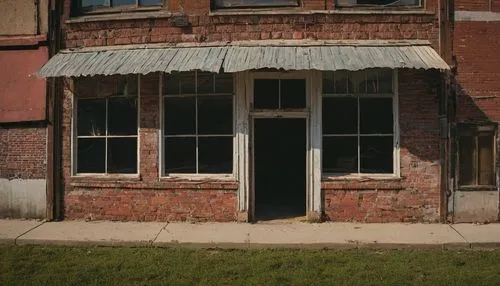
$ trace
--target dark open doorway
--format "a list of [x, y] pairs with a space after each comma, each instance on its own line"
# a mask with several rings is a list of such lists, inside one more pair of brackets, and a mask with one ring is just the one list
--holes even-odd
[[281, 219], [305, 216], [306, 208], [306, 119], [300, 118], [263, 118], [254, 120], [254, 162], [255, 220], [266, 220]]

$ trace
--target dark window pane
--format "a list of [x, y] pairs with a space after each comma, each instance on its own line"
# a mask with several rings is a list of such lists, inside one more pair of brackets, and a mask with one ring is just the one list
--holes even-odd
[[358, 71], [356, 72], [350, 72], [349, 75], [349, 81], [348, 92], [351, 93], [366, 93], [366, 80], [365, 75], [366, 77], [365, 71]]
[[137, 135], [137, 98], [114, 98], [108, 100], [108, 135]]
[[281, 80], [281, 109], [294, 108], [306, 108], [306, 81], [302, 79], [287, 79], [285, 80]]
[[165, 138], [165, 173], [196, 173], [196, 140], [193, 136], [192, 138]]
[[386, 69], [379, 69], [378, 72], [379, 92], [382, 93], [392, 93], [392, 70]]
[[193, 96], [188, 98], [165, 98], [164, 109], [164, 118], [165, 134], [170, 135], [177, 135], [188, 134], [192, 135], [196, 134], [196, 100]]
[[165, 78], [165, 82], [164, 86], [165, 90], [165, 93], [171, 95], [176, 95], [180, 94], [180, 80], [177, 76], [173, 75], [167, 75]]
[[108, 173], [115, 173], [132, 174], [137, 173], [137, 138], [108, 138], [107, 165], [108, 163], [107, 170]]
[[323, 90], [322, 92], [325, 94], [330, 94], [334, 93], [334, 73], [332, 72], [323, 72], [323, 82], [322, 86]]
[[322, 168], [324, 173], [358, 173], [358, 162], [357, 149], [358, 151], [357, 137], [323, 137], [323, 151]]
[[198, 134], [209, 134], [218, 135], [233, 134], [233, 111], [232, 96], [207, 96], [198, 98]]
[[464, 136], [459, 138], [459, 185], [474, 185], [476, 180], [475, 179], [475, 175], [473, 170], [476, 170], [475, 162], [474, 158], [475, 154], [475, 138], [471, 136]]
[[102, 6], [106, 7], [110, 5], [110, 0], [82, 0], [82, 7], [100, 6]]
[[215, 0], [215, 6], [218, 8], [235, 8], [256, 7], [267, 7], [290, 6], [298, 6], [298, 0]]
[[378, 79], [378, 75], [377, 70], [367, 70], [366, 73], [366, 92], [369, 93], [377, 93], [379, 92]]
[[254, 83], [254, 109], [279, 109], [279, 80], [273, 79], [256, 79]]
[[232, 173], [233, 161], [232, 162], [233, 154], [233, 137], [200, 137], [198, 142], [199, 146], [199, 173], [210, 173], [214, 174], [221, 173]]
[[89, 138], [91, 139], [83, 138], [79, 138], [77, 144], [77, 173], [105, 173], [105, 139], [103, 138]]
[[122, 76], [115, 75], [113, 76], [99, 76], [95, 77], [96, 81], [98, 84], [98, 95], [101, 97], [107, 97], [114, 96], [119, 94], [119, 90], [118, 89], [120, 81], [122, 81], [126, 80], [126, 78]]
[[78, 100], [77, 109], [77, 132], [78, 136], [104, 136], [106, 131], [105, 129], [106, 125], [106, 101], [103, 99], [88, 99], [83, 100]]
[[360, 173], [393, 173], [393, 136], [384, 137], [360, 137]]
[[335, 72], [334, 75], [335, 93], [340, 94], [344, 94], [349, 92], [348, 89], [348, 82], [349, 84], [348, 77], [348, 72], [344, 72], [338, 71], [339, 72]]
[[136, 5], [136, 0], [111, 0], [112, 2], [112, 6], [116, 7], [117, 6], [123, 6], [132, 5]]
[[138, 87], [137, 76], [133, 75], [129, 75], [131, 76], [121, 76], [118, 81], [117, 84], [117, 95], [137, 95], [138, 91]]
[[323, 134], [357, 134], [357, 98], [323, 98], [322, 109], [323, 109], [322, 113], [323, 121], [322, 123], [323, 127]]
[[360, 98], [360, 134], [393, 134], [393, 119], [392, 98]]
[[162, 0], [140, 0], [140, 2], [139, 2], [141, 6], [147, 6], [162, 5]]
[[485, 136], [479, 136], [478, 139], [479, 154], [478, 158], [479, 162], [478, 161], [479, 173], [479, 185], [494, 185], [494, 166], [493, 161], [494, 163], [493, 156], [493, 137], [487, 135]]
[[198, 75], [198, 94], [201, 94], [214, 93], [214, 78], [213, 74], [209, 73], [203, 73], [199, 72]]
[[232, 74], [227, 73], [224, 73], [220, 74], [215, 74], [215, 92], [218, 93], [233, 93], [233, 78]]
[[195, 73], [191, 72], [189, 73], [176, 73], [167, 75], [165, 81], [165, 88], [166, 94], [196, 94], [196, 82]]

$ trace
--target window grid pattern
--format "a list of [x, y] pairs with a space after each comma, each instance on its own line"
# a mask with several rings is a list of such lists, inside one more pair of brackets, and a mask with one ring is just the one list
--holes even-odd
[[[104, 85], [96, 79], [92, 85], [97, 86], [95, 88], [96, 96], [86, 96], [82, 98], [77, 98], [75, 114], [76, 147], [75, 150], [77, 154], [77, 162], [75, 170], [77, 174], [96, 173], [100, 174], [119, 173], [137, 173], [137, 161], [135, 164], [134, 171], [128, 171], [122, 172], [112, 171], [108, 163], [110, 155], [110, 141], [124, 139], [134, 139], [135, 143], [135, 152], [132, 154], [115, 154], [114, 156], [137, 156], [138, 122], [137, 113], [138, 115], [138, 95], [137, 86], [138, 78], [134, 76], [130, 76], [121, 78], [117, 93], [103, 97], [99, 95], [99, 87]], [[92, 172], [79, 170], [83, 162], [78, 162], [84, 160], [91, 160], [78, 154], [81, 150], [79, 145], [85, 141], [91, 142], [90, 140], [104, 141], [104, 165], [102, 171], [94, 171]], [[135, 118], [131, 119], [135, 124], [132, 128], [128, 127], [129, 131], [110, 131], [110, 104], [118, 104], [122, 103], [131, 104], [135, 107]], [[85, 112], [80, 112], [82, 105], [95, 106], [104, 103], [104, 131], [99, 126], [99, 119], [94, 116], [86, 120], [81, 118]], [[129, 93], [129, 86], [133, 86], [133, 90]], [[129, 113], [124, 116], [130, 116]]]
[[[197, 174], [207, 174], [214, 173], [231, 174], [233, 169], [232, 164], [232, 139], [234, 135], [233, 126], [233, 96], [234, 96], [232, 75], [228, 74], [219, 74], [207, 73], [195, 71], [188, 73], [175, 73], [164, 76], [163, 113], [163, 132], [164, 146], [163, 175], [182, 173]], [[231, 170], [220, 172], [209, 172], [203, 171], [200, 165], [200, 141], [205, 140], [217, 139], [215, 138], [227, 138], [231, 140]], [[202, 131], [200, 127], [201, 121], [205, 120], [200, 118], [200, 106], [203, 100], [218, 100], [216, 99], [231, 100], [231, 108], [230, 131], [209, 133]], [[167, 126], [170, 126], [168, 112], [169, 101], [177, 99], [190, 99], [194, 100], [194, 133], [182, 131], [178, 132], [171, 132]], [[164, 155], [175, 151], [169, 149], [165, 143], [172, 139], [186, 139], [189, 138], [194, 139], [195, 149], [195, 157], [194, 155], [195, 165], [193, 170], [174, 170], [170, 168], [168, 160]], [[176, 118], [171, 121], [178, 121]], [[171, 122], [175, 124], [178, 122]]]
[[[364, 171], [362, 159], [363, 158], [362, 141], [374, 138], [386, 138], [391, 140], [391, 147], [394, 148], [394, 139], [395, 133], [394, 131], [393, 80], [392, 70], [368, 70], [356, 72], [345, 72], [341, 71], [324, 73], [323, 82], [323, 133], [322, 135], [325, 149], [325, 140], [331, 139], [350, 140], [356, 140], [356, 161], [354, 164], [356, 168], [346, 171], [332, 170], [323, 166], [323, 172], [337, 174], [348, 174], [361, 175], [367, 173], [394, 173], [394, 154], [391, 154], [391, 170], [382, 172]], [[391, 104], [391, 121], [389, 133], [386, 127], [384, 131], [376, 132], [369, 132], [363, 131], [362, 122], [362, 101], [369, 100], [390, 100]], [[337, 99], [351, 100], [355, 102], [356, 123], [351, 132], [342, 132], [328, 131], [328, 126], [331, 122], [325, 121], [325, 114], [332, 111], [325, 107], [325, 102]], [[341, 124], [349, 124], [346, 122], [341, 122]], [[327, 158], [323, 157], [323, 161]]]

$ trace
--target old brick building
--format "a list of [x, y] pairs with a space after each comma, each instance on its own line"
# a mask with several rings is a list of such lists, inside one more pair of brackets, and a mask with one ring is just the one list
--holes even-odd
[[[459, 45], [452, 46], [453, 10], [446, 1], [304, 0], [252, 1], [216, 0], [186, 1], [138, 0], [134, 1], [64, 0], [61, 29], [63, 50], [41, 69], [40, 76], [61, 78], [62, 103], [57, 112], [61, 114], [62, 180], [64, 216], [69, 219], [247, 221], [294, 217], [306, 217], [312, 220], [379, 222], [408, 221], [436, 222], [454, 218], [456, 197], [461, 190], [454, 188], [455, 152], [454, 81], [449, 72], [453, 52]], [[481, 176], [495, 184], [494, 173]], [[498, 196], [495, 202], [498, 219]], [[457, 102], [457, 116], [461, 105]]]
[[456, 119], [453, 131], [455, 145], [452, 150], [455, 160], [451, 161], [456, 167], [456, 172], [452, 174], [452, 192], [449, 202], [449, 212], [455, 222], [480, 220], [481, 221], [497, 221], [499, 214], [498, 169], [498, 123], [500, 119], [500, 57], [497, 52], [500, 47], [500, 1], [477, 1], [457, 0], [455, 4], [455, 15], [453, 53], [455, 57], [456, 79], [453, 84], [456, 92]]
[[40, 218], [46, 217], [47, 154], [46, 93], [46, 84], [44, 79], [38, 78], [35, 74], [48, 59], [49, 53], [47, 44], [48, 22], [48, 1], [23, 1], [5, 0], [0, 2], [0, 179], [0, 217], [17, 217]]

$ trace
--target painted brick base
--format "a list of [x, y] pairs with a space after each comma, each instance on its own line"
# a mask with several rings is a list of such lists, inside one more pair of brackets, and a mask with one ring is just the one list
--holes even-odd
[[235, 221], [236, 217], [237, 196], [235, 191], [219, 190], [157, 190], [153, 189], [137, 190], [110, 189], [106, 188], [97, 189], [78, 188], [66, 194], [66, 205], [65, 214], [68, 219], [111, 220], [136, 221]]

